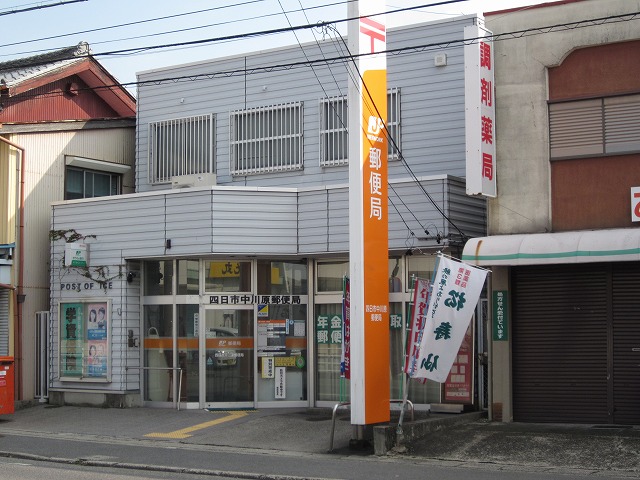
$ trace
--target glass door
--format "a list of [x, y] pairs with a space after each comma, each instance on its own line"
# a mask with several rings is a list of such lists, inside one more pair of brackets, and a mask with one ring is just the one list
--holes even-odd
[[230, 407], [247, 406], [254, 407], [254, 373], [255, 367], [254, 344], [254, 311], [253, 306], [228, 308], [217, 306], [204, 308], [205, 314], [203, 329], [204, 345], [204, 364], [203, 368], [205, 372], [204, 392], [205, 406], [209, 408], [218, 407], [226, 408]]

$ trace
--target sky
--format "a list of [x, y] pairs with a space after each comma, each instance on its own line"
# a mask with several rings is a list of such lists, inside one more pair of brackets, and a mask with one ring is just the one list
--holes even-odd
[[[131, 92], [135, 92], [136, 73], [159, 68], [305, 42], [322, 39], [322, 32], [318, 29], [289, 32], [253, 38], [212, 42], [204, 45], [157, 48], [145, 51], [146, 48], [281, 28], [338, 20], [347, 17], [347, 2], [342, 0], [62, 0], [1, 0], [0, 5], [0, 62], [34, 55], [87, 42], [96, 58], [119, 82], [124, 83]], [[461, 15], [516, 8], [542, 3], [542, 0], [476, 0], [452, 1], [446, 5], [432, 6], [436, 0], [387, 0], [386, 12], [412, 7], [421, 7], [406, 13], [387, 14], [386, 22], [388, 27], [411, 23], [445, 19]], [[337, 25], [340, 32], [346, 34], [346, 21]], [[126, 52], [118, 51], [136, 49]]]

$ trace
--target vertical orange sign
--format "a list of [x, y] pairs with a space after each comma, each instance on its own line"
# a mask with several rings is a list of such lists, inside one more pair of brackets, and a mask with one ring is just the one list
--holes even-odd
[[386, 30], [383, 16], [377, 14], [385, 11], [385, 1], [366, 1], [366, 6], [357, 2], [350, 4], [350, 15], [349, 36], [351, 53], [357, 54], [357, 71], [350, 77], [358, 80], [360, 85], [350, 85], [349, 105], [357, 106], [358, 112], [350, 112], [350, 267], [351, 301], [351, 424], [366, 425], [389, 421], [389, 351], [388, 250], [387, 133], [385, 126], [387, 114], [386, 57]]

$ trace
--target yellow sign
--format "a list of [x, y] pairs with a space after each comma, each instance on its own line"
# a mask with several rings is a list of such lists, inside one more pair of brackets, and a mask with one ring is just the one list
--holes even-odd
[[275, 366], [278, 367], [295, 367], [296, 365], [296, 357], [275, 357]]
[[209, 278], [223, 278], [240, 277], [240, 262], [210, 262], [209, 271]]

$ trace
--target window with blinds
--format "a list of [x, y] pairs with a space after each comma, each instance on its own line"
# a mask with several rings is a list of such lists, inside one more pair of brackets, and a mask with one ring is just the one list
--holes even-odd
[[549, 104], [550, 154], [551, 159], [573, 158], [586, 156], [609, 155], [631, 153], [640, 151], [640, 94], [614, 97]]
[[[348, 163], [348, 108], [346, 96], [324, 98], [320, 102], [320, 166], [331, 166], [344, 165]], [[389, 133], [388, 150], [388, 160], [394, 160], [400, 157], [401, 124], [400, 97], [400, 88], [393, 88], [388, 91], [387, 98], [387, 121], [386, 126]]]
[[301, 102], [278, 105], [231, 112], [230, 117], [230, 170], [232, 175], [236, 176], [295, 170], [301, 170], [303, 166], [303, 106]]
[[215, 173], [214, 158], [214, 118], [212, 114], [156, 122], [149, 124], [149, 148], [150, 182], [155, 183], [163, 183], [170, 182], [172, 177], [177, 176], [207, 173]]

